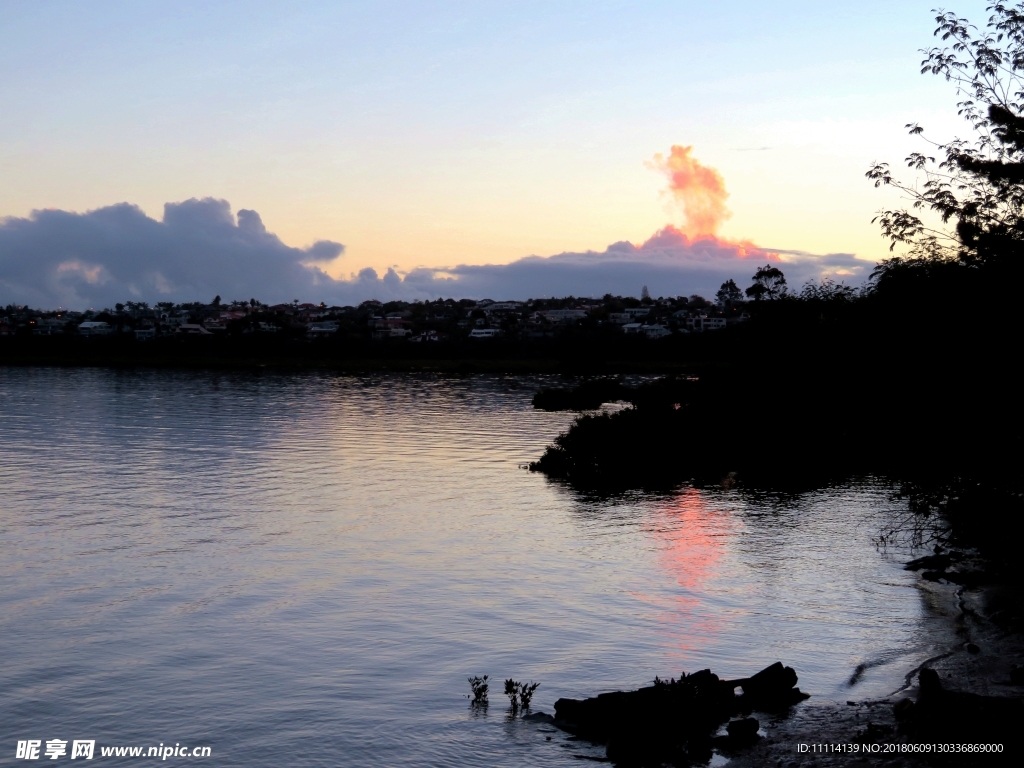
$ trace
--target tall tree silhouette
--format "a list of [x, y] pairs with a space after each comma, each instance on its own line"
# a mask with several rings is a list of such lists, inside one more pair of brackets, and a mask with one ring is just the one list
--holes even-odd
[[758, 269], [752, 279], [754, 283], [746, 289], [746, 295], [756, 301], [764, 299], [771, 300], [783, 297], [787, 292], [786, 280], [783, 271], [769, 264]]
[[743, 293], [733, 279], [729, 279], [721, 285], [720, 289], [716, 294], [717, 301], [724, 306], [733, 305], [743, 300]]

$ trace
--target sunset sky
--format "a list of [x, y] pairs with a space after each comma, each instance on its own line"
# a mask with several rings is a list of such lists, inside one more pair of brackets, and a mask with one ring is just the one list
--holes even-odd
[[[333, 277], [347, 278], [366, 268], [403, 275], [416, 267], [503, 264], [532, 255], [581, 254], [624, 241], [640, 245], [668, 224], [685, 227], [686, 214], [654, 156], [669, 157], [673, 146], [692, 147], [692, 157], [721, 176], [727, 195], [717, 235], [772, 250], [882, 258], [888, 250], [871, 219], [878, 208], [898, 202], [893, 192], [876, 191], [862, 174], [873, 160], [900, 161], [916, 144], [903, 125], [918, 121], [939, 139], [968, 132], [955, 113], [955, 93], [944, 80], [919, 74], [920, 48], [932, 45], [934, 0], [891, 2], [578, 2], [138, 2], [10, 2], [0, 26], [0, 216], [24, 219], [40, 208], [81, 213], [127, 201], [159, 222], [166, 203], [211, 197], [259, 214], [265, 229], [296, 249], [324, 240], [345, 245], [337, 259], [329, 248], [305, 253]], [[960, 1], [950, 9], [982, 23], [985, 3]], [[0, 241], [0, 280], [17, 247]], [[65, 246], [62, 265], [87, 263]]]

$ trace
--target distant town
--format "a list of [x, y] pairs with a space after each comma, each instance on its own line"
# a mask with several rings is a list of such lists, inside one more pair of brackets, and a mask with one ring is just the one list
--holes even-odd
[[743, 292], [730, 280], [724, 284], [713, 301], [697, 295], [651, 298], [645, 286], [641, 299], [608, 295], [598, 299], [587, 298], [535, 299], [523, 301], [451, 299], [417, 302], [369, 300], [353, 307], [298, 302], [268, 305], [256, 300], [223, 302], [219, 296], [209, 303], [129, 302], [101, 310], [75, 311], [61, 309], [45, 311], [10, 304], [0, 311], [0, 337], [115, 337], [143, 342], [163, 338], [234, 336], [269, 336], [313, 339], [344, 338], [391, 343], [423, 344], [462, 339], [484, 340], [498, 337], [526, 341], [585, 331], [653, 339], [719, 330], [748, 319]]

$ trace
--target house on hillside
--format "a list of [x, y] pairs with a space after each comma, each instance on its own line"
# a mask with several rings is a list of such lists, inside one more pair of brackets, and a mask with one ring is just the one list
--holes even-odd
[[695, 317], [686, 317], [685, 324], [687, 328], [695, 332], [718, 330], [725, 328], [727, 324], [726, 318], [713, 317], [709, 317], [703, 315]]
[[112, 332], [112, 328], [108, 323], [101, 321], [84, 321], [78, 325], [78, 332], [83, 335], [91, 336], [100, 335], [106, 335]]
[[536, 313], [550, 322], [554, 323], [559, 322], [571, 322], [575, 320], [582, 319], [587, 316], [587, 311], [583, 309], [557, 309], [553, 310], [544, 310]]
[[338, 331], [339, 325], [336, 321], [311, 322], [307, 327], [307, 335], [311, 338], [320, 338], [329, 336], [334, 334]]
[[672, 335], [672, 333], [666, 326], [658, 324], [644, 325], [641, 330], [647, 338], [657, 339]]

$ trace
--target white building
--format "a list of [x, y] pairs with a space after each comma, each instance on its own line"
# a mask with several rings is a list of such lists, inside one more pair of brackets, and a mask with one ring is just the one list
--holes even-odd
[[725, 318], [699, 316], [697, 317], [690, 317], [686, 319], [686, 327], [697, 332], [725, 329], [727, 322]]
[[307, 327], [307, 335], [311, 337], [322, 337], [331, 335], [337, 332], [339, 326], [337, 322], [331, 321], [309, 323]]
[[78, 333], [85, 335], [107, 335], [113, 330], [108, 323], [101, 321], [85, 321], [78, 325]]
[[581, 309], [559, 309], [557, 310], [550, 310], [542, 311], [538, 313], [550, 322], [562, 322], [585, 318], [588, 311]]
[[671, 335], [671, 331], [663, 325], [653, 324], [655, 325], [647, 325], [642, 327], [642, 332], [649, 338], [660, 338]]

